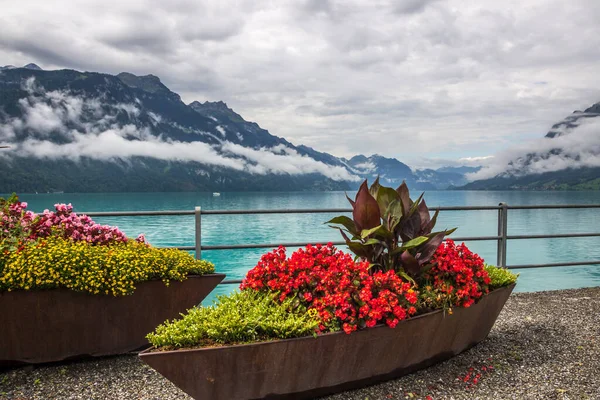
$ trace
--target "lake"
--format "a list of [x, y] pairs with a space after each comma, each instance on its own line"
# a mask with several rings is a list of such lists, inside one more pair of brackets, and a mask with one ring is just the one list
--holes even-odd
[[[191, 210], [196, 206], [201, 206], [203, 210], [226, 209], [327, 208], [350, 208], [343, 192], [252, 192], [241, 193], [229, 192], [215, 198], [211, 193], [182, 193], [26, 194], [19, 197], [29, 203], [29, 209], [40, 212], [47, 208], [52, 209], [55, 203], [72, 203], [76, 211]], [[336, 214], [278, 214], [272, 215], [205, 215], [202, 219], [202, 245], [293, 242], [322, 243], [341, 240], [339, 232], [323, 224]], [[565, 204], [600, 204], [600, 192], [430, 191], [424, 197], [431, 209], [437, 206], [494, 206], [501, 202], [512, 205]], [[600, 237], [574, 238], [508, 240], [507, 265], [515, 265], [594, 260], [600, 260]], [[600, 209], [550, 209], [546, 210], [508, 210], [508, 235], [600, 232]], [[95, 218], [98, 222], [118, 226], [132, 238], [143, 232], [151, 244], [158, 246], [194, 245], [194, 216], [152, 216], [148, 217], [113, 217]], [[515, 291], [536, 291], [595, 286], [600, 286], [600, 266], [588, 266], [543, 268], [514, 271], [521, 274]], [[452, 236], [497, 236], [497, 210], [491, 211], [441, 211], [436, 228], [459, 228]], [[227, 274], [229, 279], [243, 278], [267, 249], [202, 251], [202, 257], [215, 263], [216, 270]], [[475, 241], [466, 244], [492, 265], [496, 262], [496, 242]], [[225, 293], [234, 289], [238, 285], [220, 285], [216, 292]]]

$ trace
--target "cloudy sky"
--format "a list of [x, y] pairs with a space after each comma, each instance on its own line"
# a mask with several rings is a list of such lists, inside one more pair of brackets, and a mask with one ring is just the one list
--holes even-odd
[[151, 0], [125, 1], [22, 1], [16, 6], [4, 7], [0, 17], [0, 65], [35, 62], [45, 69], [66, 68], [113, 73], [155, 74], [186, 101], [222, 100], [248, 120], [255, 121], [275, 135], [341, 156], [376, 153], [398, 158], [412, 166], [433, 166], [445, 160], [485, 157], [544, 135], [552, 125], [576, 109], [582, 109], [600, 100], [600, 2], [596, 0], [484, 0], [246, 1]]

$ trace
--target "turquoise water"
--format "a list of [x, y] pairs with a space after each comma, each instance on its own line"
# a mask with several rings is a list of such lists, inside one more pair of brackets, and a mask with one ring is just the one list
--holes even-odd
[[[203, 210], [222, 209], [330, 208], [345, 208], [349, 206], [343, 192], [323, 192], [235, 193], [231, 192], [214, 198], [211, 193], [121, 193], [99, 194], [22, 194], [21, 199], [28, 202], [30, 209], [39, 212], [60, 202], [72, 203], [76, 211], [191, 210], [196, 206], [201, 206]], [[336, 214], [282, 214], [276, 215], [204, 215], [202, 221], [202, 241], [203, 245], [258, 243], [305, 242], [314, 243], [340, 240], [339, 232], [322, 224]], [[511, 205], [558, 204], [600, 204], [600, 192], [529, 192], [431, 191], [424, 195], [429, 206], [493, 206], [503, 201]], [[512, 240], [508, 242], [507, 265], [593, 260], [600, 260], [600, 237], [578, 238]], [[583, 209], [553, 210], [509, 210], [508, 234], [549, 234], [583, 232], [600, 232], [600, 209]], [[116, 217], [94, 218], [99, 222], [118, 226], [130, 237], [144, 232], [150, 243], [157, 246], [194, 245], [194, 216], [153, 216], [149, 217]], [[600, 266], [563, 267], [517, 270], [521, 274], [516, 291], [536, 291], [595, 286], [600, 286]], [[437, 228], [459, 227], [453, 236], [491, 236], [497, 234], [497, 211], [449, 211], [440, 213]], [[203, 251], [202, 257], [215, 263], [217, 271], [226, 273], [229, 279], [242, 279], [246, 272], [254, 266], [265, 249]], [[496, 242], [468, 242], [469, 247], [491, 263], [496, 262]], [[224, 293], [234, 289], [238, 285], [221, 285], [215, 293]]]

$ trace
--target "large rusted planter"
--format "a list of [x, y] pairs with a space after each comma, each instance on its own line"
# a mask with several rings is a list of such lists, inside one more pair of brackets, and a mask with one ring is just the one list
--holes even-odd
[[437, 311], [403, 321], [394, 329], [384, 326], [358, 331], [348, 335], [341, 332], [322, 335], [317, 338], [308, 337], [243, 345], [160, 352], [150, 349], [140, 353], [141, 359], [187, 393], [197, 400], [225, 400], [266, 398], [273, 399], [283, 398], [304, 399], [367, 385], [407, 374], [454, 356], [485, 339], [514, 287], [512, 286], [496, 290], [485, 296], [476, 304], [468, 308], [457, 308], [452, 315]]
[[101, 356], [125, 353], [149, 346], [145, 335], [167, 319], [172, 319], [201, 302], [224, 278], [223, 273], [200, 276], [190, 276], [182, 282], [173, 281], [167, 286], [161, 281], [150, 281], [137, 284], [135, 292], [131, 295], [118, 297], [106, 295], [94, 295], [63, 289], [31, 291], [0, 292], [0, 366], [8, 366], [23, 363], [41, 363], [58, 361], [85, 356]]

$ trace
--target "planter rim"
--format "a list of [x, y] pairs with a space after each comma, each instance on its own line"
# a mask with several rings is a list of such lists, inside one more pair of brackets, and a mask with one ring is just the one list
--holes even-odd
[[[278, 339], [240, 344], [236, 344], [188, 349], [184, 348], [182, 349], [163, 351], [155, 351], [157, 347], [153, 346], [137, 354], [141, 357], [147, 357], [177, 353], [177, 354], [195, 352], [200, 352], [215, 351], [225, 349], [241, 347], [250, 347], [260, 345], [265, 345], [275, 343], [313, 339], [317, 339], [320, 337], [345, 334], [343, 331], [337, 331], [335, 332], [328, 332], [317, 336], [316, 338], [312, 336], [306, 336], [283, 339]], [[398, 325], [436, 314], [444, 312], [443, 308], [402, 320]], [[516, 285], [516, 282], [512, 284], [495, 289], [484, 295], [478, 300], [491, 295], [494, 293], [509, 289], [512, 291]], [[354, 334], [360, 334], [360, 332], [366, 332], [378, 328], [390, 328], [383, 324], [379, 324], [374, 327], [352, 333]]]
[[[56, 287], [58, 288], [40, 289], [29, 290], [21, 289], [16, 289], [0, 291], [0, 296], [7, 293], [18, 293], [23, 292], [32, 293], [36, 293], [52, 291], [63, 291], [81, 294], [85, 295], [100, 296], [123, 297], [119, 296], [106, 295], [105, 293], [101, 293], [95, 294], [83, 291], [78, 291], [63, 287]], [[188, 279], [196, 279], [204, 277], [217, 277], [222, 276], [224, 279], [227, 275], [223, 273], [212, 273], [210, 274], [193, 274], [187, 275], [185, 280], [181, 281], [174, 279], [170, 279], [169, 282], [183, 282]], [[136, 286], [137, 285], [149, 282], [160, 281], [162, 279], [152, 279], [150, 280], [136, 282]]]

